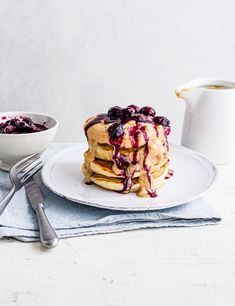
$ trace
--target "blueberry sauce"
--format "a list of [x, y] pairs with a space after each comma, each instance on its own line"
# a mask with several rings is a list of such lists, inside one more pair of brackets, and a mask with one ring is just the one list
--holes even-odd
[[120, 155], [118, 159], [116, 159], [116, 164], [118, 168], [122, 170], [122, 169], [125, 170], [127, 169], [130, 164], [125, 155], [120, 154]]
[[0, 123], [0, 134], [22, 134], [39, 132], [47, 130], [47, 128], [45, 125], [45, 123], [43, 124], [34, 123], [31, 118], [27, 117], [20, 116], [18, 117], [14, 117], [7, 120], [5, 120], [8, 118], [4, 116], [0, 119], [7, 121]]
[[168, 172], [165, 178], [166, 179], [170, 179], [174, 174], [174, 170], [168, 170]]
[[87, 136], [87, 132], [90, 127], [96, 124], [103, 122], [107, 124], [115, 122], [116, 119], [110, 119], [112, 118], [108, 117], [108, 114], [104, 113], [98, 115], [86, 124], [85, 128], [84, 128], [86, 136]]
[[138, 155], [138, 151], [134, 151], [133, 153], [132, 164], [135, 165], [137, 164], [138, 160], [137, 159]]
[[[149, 187], [146, 191], [150, 197], [156, 197], [157, 195], [151, 186], [151, 178], [150, 171], [152, 166], [148, 167], [146, 163], [146, 159], [149, 153], [149, 145], [148, 147], [149, 138], [146, 130], [146, 126], [141, 123], [148, 123], [153, 125], [158, 137], [158, 124], [163, 126], [165, 136], [169, 135], [170, 131], [170, 122], [166, 117], [160, 116], [156, 116], [155, 110], [151, 107], [145, 106], [141, 108], [135, 105], [130, 105], [125, 108], [122, 108], [118, 106], [111, 107], [108, 111], [108, 113], [100, 114], [88, 122], [84, 128], [86, 136], [89, 128], [95, 124], [102, 123], [109, 125], [107, 130], [109, 137], [109, 143], [114, 147], [113, 158], [115, 164], [120, 171], [119, 175], [124, 177], [123, 188], [122, 192], [128, 192], [131, 188], [133, 184], [133, 177], [135, 173], [137, 164], [139, 143], [140, 135], [144, 138], [146, 144], [144, 148], [143, 168], [146, 174]], [[131, 141], [132, 147], [135, 149], [133, 153], [132, 160], [128, 160], [126, 156], [120, 153], [120, 148], [121, 148], [125, 133], [125, 124], [131, 120], [137, 122], [133, 127], [128, 128], [127, 132]]]
[[146, 142], [148, 142], [149, 139], [147, 134], [145, 130], [145, 126], [141, 126], [138, 122], [135, 123], [137, 124], [129, 129], [129, 134], [131, 141], [132, 145], [134, 148], [138, 148], [139, 146], [139, 135], [142, 134]]
[[124, 179], [123, 188], [122, 192], [126, 192], [130, 190], [133, 185], [132, 179], [135, 173], [135, 172], [134, 170], [130, 176], [129, 177], [125, 171], [124, 175]]
[[151, 184], [152, 184], [151, 179], [150, 171], [151, 167], [148, 168], [146, 164], [146, 159], [148, 155], [149, 151], [148, 146], [145, 146], [144, 151], [143, 167], [146, 173], [146, 175], [149, 185], [150, 188], [148, 189], [146, 189], [149, 196], [152, 197], [156, 197], [157, 195], [155, 191], [153, 189], [152, 191]]
[[168, 136], [170, 134], [171, 130], [170, 126], [166, 126], [165, 128], [164, 126], [164, 132], [165, 136]]
[[144, 115], [154, 117], [156, 113], [154, 109], [153, 108], [148, 106], [145, 106], [140, 109], [140, 113], [143, 113]]
[[88, 185], [92, 185], [93, 183], [94, 182], [90, 182], [86, 181], [85, 184]]

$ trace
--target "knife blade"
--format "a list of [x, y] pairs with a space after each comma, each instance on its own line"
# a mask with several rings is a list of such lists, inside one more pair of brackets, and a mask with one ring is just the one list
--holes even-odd
[[35, 211], [36, 212], [39, 225], [40, 238], [41, 242], [44, 247], [49, 248], [55, 247], [58, 243], [58, 238], [56, 233], [52, 227], [45, 213], [42, 194], [39, 186], [34, 179], [35, 178], [31, 178], [25, 185], [25, 187], [26, 193], [29, 199], [29, 201], [32, 207]]

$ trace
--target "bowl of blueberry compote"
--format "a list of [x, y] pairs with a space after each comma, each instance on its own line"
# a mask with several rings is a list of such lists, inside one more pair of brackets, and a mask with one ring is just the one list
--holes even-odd
[[32, 154], [36, 153], [40, 153], [44, 151], [53, 139], [56, 133], [58, 126], [58, 121], [54, 118], [48, 115], [44, 114], [29, 112], [5, 112], [0, 114], [0, 169], [7, 171], [17, 162], [22, 159]]

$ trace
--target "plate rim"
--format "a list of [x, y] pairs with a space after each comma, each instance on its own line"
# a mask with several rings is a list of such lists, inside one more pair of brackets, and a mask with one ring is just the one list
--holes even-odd
[[204, 195], [211, 187], [215, 181], [218, 175], [218, 170], [214, 163], [211, 161], [204, 155], [196, 151], [190, 149], [181, 145], [176, 144], [172, 143], [169, 143], [169, 147], [171, 148], [173, 147], [182, 151], [184, 151], [188, 154], [192, 154], [196, 157], [203, 160], [208, 164], [210, 164], [211, 169], [213, 169], [213, 174], [211, 177], [205, 190], [201, 192], [197, 195], [191, 197], [184, 201], [176, 202], [178, 201], [173, 202], [169, 202], [167, 205], [163, 205], [158, 207], [154, 206], [154, 207], [149, 206], [147, 207], [135, 207], [127, 206], [121, 207], [113, 205], [111, 206], [107, 206], [104, 204], [89, 202], [83, 200], [79, 200], [64, 194], [53, 188], [47, 182], [51, 179], [46, 179], [49, 175], [50, 171], [46, 171], [48, 167], [50, 169], [60, 157], [66, 155], [67, 151], [69, 152], [75, 150], [79, 147], [83, 147], [87, 144], [84, 142], [82, 143], [75, 143], [68, 147], [63, 149], [55, 154], [46, 161], [41, 171], [41, 178], [44, 185], [50, 190], [54, 193], [63, 198], [72, 201], [72, 202], [102, 209], [106, 209], [118, 211], [148, 211], [161, 210], [175, 207], [179, 206], [184, 205], [197, 199], [204, 196]]

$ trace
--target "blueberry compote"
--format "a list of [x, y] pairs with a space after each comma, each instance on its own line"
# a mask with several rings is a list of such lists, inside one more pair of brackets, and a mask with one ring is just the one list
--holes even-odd
[[7, 120], [6, 119], [5, 115], [2, 119], [7, 121], [0, 123], [0, 133], [3, 134], [22, 134], [40, 132], [48, 129], [47, 128], [44, 123], [42, 124], [34, 123], [31, 118], [27, 117], [20, 116], [16, 117], [13, 117]]
[[[165, 136], [169, 135], [170, 131], [170, 121], [166, 118], [162, 116], [157, 116], [155, 111], [152, 107], [146, 106], [141, 108], [135, 105], [130, 105], [125, 108], [122, 108], [118, 106], [111, 107], [108, 111], [108, 113], [98, 115], [88, 122], [85, 127], [86, 136], [89, 128], [94, 125], [99, 123], [108, 124], [107, 130], [109, 137], [109, 142], [114, 148], [113, 159], [118, 169], [120, 169], [120, 175], [124, 177], [123, 192], [128, 192], [131, 188], [133, 184], [132, 179], [135, 173], [136, 169], [139, 144], [139, 136], [142, 135], [146, 143], [143, 154], [144, 154], [141, 167], [144, 170], [148, 186], [146, 188], [149, 197], [154, 197], [158, 196], [151, 186], [151, 166], [147, 166], [146, 160], [149, 152], [149, 136], [146, 131], [146, 123], [151, 124], [155, 129], [157, 137], [158, 135], [158, 131], [157, 126], [160, 125], [163, 127]], [[125, 155], [120, 152], [123, 140], [127, 132], [133, 148], [133, 153], [132, 160], [128, 159]], [[125, 126], [130, 120], [135, 121], [135, 125], [133, 125], [127, 129]]]

